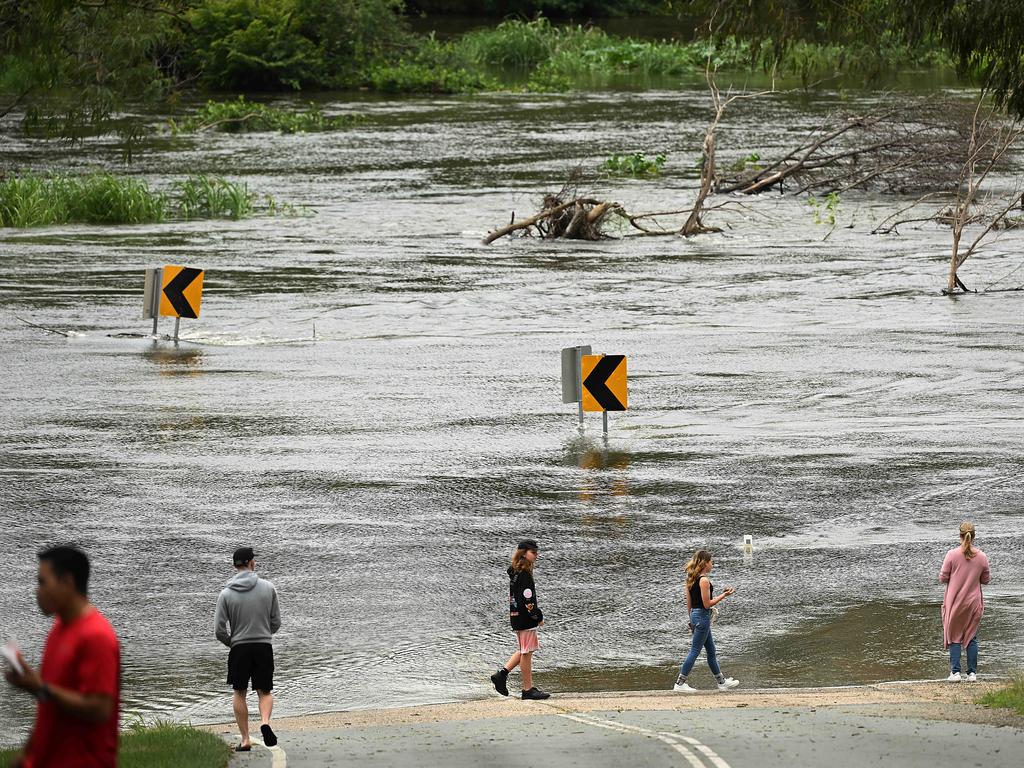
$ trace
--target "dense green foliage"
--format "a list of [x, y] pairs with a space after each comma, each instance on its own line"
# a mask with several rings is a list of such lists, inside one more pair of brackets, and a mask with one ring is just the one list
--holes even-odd
[[[119, 768], [226, 768], [231, 755], [230, 747], [216, 735], [185, 726], [166, 723], [161, 723], [148, 727], [134, 727], [121, 734], [118, 761]], [[8, 768], [15, 753], [10, 750], [0, 751], [0, 768]]]
[[554, 18], [574, 18], [578, 19], [622, 17], [665, 14], [671, 11], [671, 4], [665, 0], [408, 0], [406, 4], [410, 13], [430, 15], [456, 14], [470, 16], [482, 16], [494, 18], [517, 17], [529, 18], [541, 14]]
[[705, 0], [673, 0], [672, 5], [678, 10], [707, 20], [706, 27], [713, 36], [734, 35], [744, 39], [772, 38], [771, 55], [780, 60], [789, 46], [799, 42], [810, 42], [858, 46], [868, 53], [876, 42], [913, 48], [922, 44], [936, 43], [947, 51], [961, 72], [975, 76], [986, 90], [1018, 116], [1024, 116], [1024, 0], [822, 0]]
[[[3, 179], [0, 183], [0, 226], [21, 228], [75, 223], [98, 224], [136, 224], [160, 222], [170, 218], [190, 219], [213, 218], [240, 219], [256, 212], [257, 197], [244, 182], [233, 182], [223, 178], [200, 175], [175, 183], [170, 192], [153, 191], [143, 179], [103, 173], [83, 176], [54, 174], [45, 176], [30, 173]], [[267, 198], [267, 212], [292, 209]]]
[[296, 111], [253, 102], [240, 95], [236, 99], [227, 101], [209, 101], [192, 115], [180, 122], [170, 121], [173, 132], [190, 132], [208, 129], [235, 133], [273, 131], [284, 133], [295, 133], [340, 130], [362, 122], [365, 118], [359, 114], [328, 117], [312, 102], [305, 111]]
[[1007, 708], [1015, 710], [1017, 714], [1024, 716], [1024, 676], [1018, 676], [1007, 686], [998, 690], [987, 693], [979, 699], [978, 703], [992, 707]]
[[188, 13], [192, 29], [186, 42], [188, 69], [211, 87], [230, 90], [271, 90], [313, 88], [346, 88], [361, 84], [364, 69], [368, 64], [382, 60], [411, 41], [401, 16], [402, 0], [202, 0]]
[[[1020, 115], [1024, 115], [1024, 0], [701, 0], [519, 0], [515, 2], [446, 0], [407, 5], [401, 0], [0, 0], [0, 117], [15, 108], [26, 110], [27, 124], [73, 139], [95, 132], [118, 130], [128, 146], [139, 137], [140, 120], [119, 114], [129, 102], [160, 100], [196, 83], [211, 90], [241, 92], [368, 88], [388, 92], [465, 92], [498, 88], [545, 90], [600, 86], [619, 76], [673, 76], [700, 71], [707, 60], [720, 67], [758, 66], [810, 78], [853, 70], [867, 74], [908, 65], [931, 65], [947, 56]], [[696, 41], [687, 43], [615, 38], [596, 28], [572, 24], [558, 27], [542, 17], [530, 21], [512, 20], [447, 41], [412, 34], [405, 20], [405, 12], [472, 11], [476, 13], [573, 16], [665, 12], [666, 32], [696, 32]]]

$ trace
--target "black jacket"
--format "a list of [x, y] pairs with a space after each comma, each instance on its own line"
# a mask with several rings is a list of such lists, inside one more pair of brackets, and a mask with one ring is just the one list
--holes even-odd
[[540, 624], [543, 619], [543, 614], [537, 604], [536, 587], [531, 573], [524, 571], [516, 571], [510, 567], [506, 570], [510, 578], [509, 599], [509, 605], [511, 626], [515, 630], [525, 630], [534, 628]]

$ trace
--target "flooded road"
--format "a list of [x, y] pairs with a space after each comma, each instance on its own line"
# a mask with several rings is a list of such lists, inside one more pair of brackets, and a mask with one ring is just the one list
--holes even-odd
[[[213, 637], [213, 607], [236, 545], [253, 544], [260, 569], [279, 588], [284, 624], [276, 642], [279, 714], [448, 701], [489, 695], [488, 673], [511, 652], [505, 569], [514, 541], [529, 534], [542, 543], [536, 576], [546, 617], [537, 681], [552, 692], [669, 687], [687, 648], [681, 566], [699, 545], [716, 552], [715, 582], [738, 586], [715, 628], [724, 671], [750, 685], [837, 684], [946, 675], [936, 574], [963, 518], [973, 520], [994, 569], [980, 641], [982, 674], [1005, 674], [1024, 665], [1024, 452], [1024, 293], [943, 298], [949, 233], [937, 228], [872, 238], [870, 225], [893, 211], [891, 198], [844, 195], [837, 228], [828, 238], [803, 199], [764, 196], [740, 214], [715, 219], [722, 235], [574, 243], [515, 240], [480, 246], [484, 232], [530, 210], [579, 161], [592, 168], [613, 152], [668, 153], [663, 179], [595, 182], [594, 191], [640, 211], [682, 207], [693, 195], [692, 171], [706, 118], [703, 91], [327, 103], [329, 111], [364, 111], [369, 122], [342, 134], [162, 137], [130, 169], [162, 184], [193, 171], [220, 173], [309, 210], [311, 215], [139, 226], [0, 230], [0, 342], [4, 407], [0, 416], [1, 634], [17, 640], [37, 661], [48, 624], [34, 605], [35, 552], [46, 544], [75, 540], [94, 558], [93, 596], [123, 638], [126, 711], [198, 721], [227, 720], [226, 651]], [[574, 407], [560, 404], [559, 349], [578, 344], [629, 356], [630, 412], [612, 415], [607, 442], [595, 414], [580, 435]], [[110, 336], [149, 331], [141, 316], [143, 267], [177, 262], [207, 269], [201, 319], [182, 323], [182, 343]], [[813, 105], [787, 99], [737, 110], [719, 142], [728, 159], [782, 147], [839, 99], [825, 96]], [[117, 167], [118, 150], [100, 139], [78, 151], [8, 135], [7, 165], [25, 169]], [[1010, 232], [962, 272], [969, 287], [985, 287], [1020, 265], [1024, 234]], [[27, 697], [0, 690], [0, 728], [14, 739], [32, 720]], [[22, 320], [72, 333], [68, 338], [29, 327]], [[711, 679], [701, 661], [694, 684], [706, 688]], [[754, 556], [741, 553], [743, 535], [753, 535]]]

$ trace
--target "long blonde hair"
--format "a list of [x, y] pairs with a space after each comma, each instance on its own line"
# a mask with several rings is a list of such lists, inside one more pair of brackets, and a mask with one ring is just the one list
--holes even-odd
[[972, 546], [972, 544], [976, 536], [975, 526], [970, 522], [966, 521], [960, 524], [959, 532], [962, 543], [961, 548], [964, 555], [967, 560], [972, 559], [976, 553]]
[[686, 586], [688, 590], [699, 580], [703, 573], [705, 567], [712, 559], [711, 553], [703, 549], [696, 551], [690, 561], [686, 564], [685, 569], [687, 575], [686, 582]]
[[529, 560], [526, 556], [529, 550], [517, 548], [513, 553], [511, 561], [511, 565], [512, 569], [518, 572], [527, 572], [532, 574], [534, 563]]

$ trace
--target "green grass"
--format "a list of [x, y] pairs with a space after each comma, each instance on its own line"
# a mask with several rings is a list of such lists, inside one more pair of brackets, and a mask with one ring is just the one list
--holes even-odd
[[[230, 747], [215, 735], [186, 726], [167, 723], [159, 723], [149, 727], [132, 726], [121, 734], [118, 764], [120, 768], [226, 768], [231, 754]], [[9, 750], [0, 752], [0, 768], [7, 768], [16, 752]]]
[[226, 101], [209, 101], [194, 114], [180, 122], [170, 121], [172, 131], [176, 133], [209, 130], [234, 133], [276, 131], [283, 133], [298, 133], [342, 130], [366, 120], [363, 115], [348, 115], [328, 117], [315, 104], [310, 103], [305, 111], [294, 111], [248, 101], [240, 94], [237, 99]]
[[258, 196], [249, 190], [247, 184], [207, 175], [190, 176], [173, 184], [169, 192], [152, 191], [145, 180], [132, 177], [103, 174], [80, 176], [53, 174], [45, 176], [29, 173], [0, 180], [0, 227], [26, 228], [75, 223], [98, 224], [130, 224], [157, 223], [170, 219], [242, 219], [260, 212], [293, 214], [298, 212], [293, 206], [279, 202], [268, 196], [264, 208], [257, 207]]
[[987, 693], [978, 699], [978, 703], [989, 707], [1006, 708], [1012, 709], [1018, 714], [1024, 716], [1024, 675], [1016, 677], [1007, 687]]

